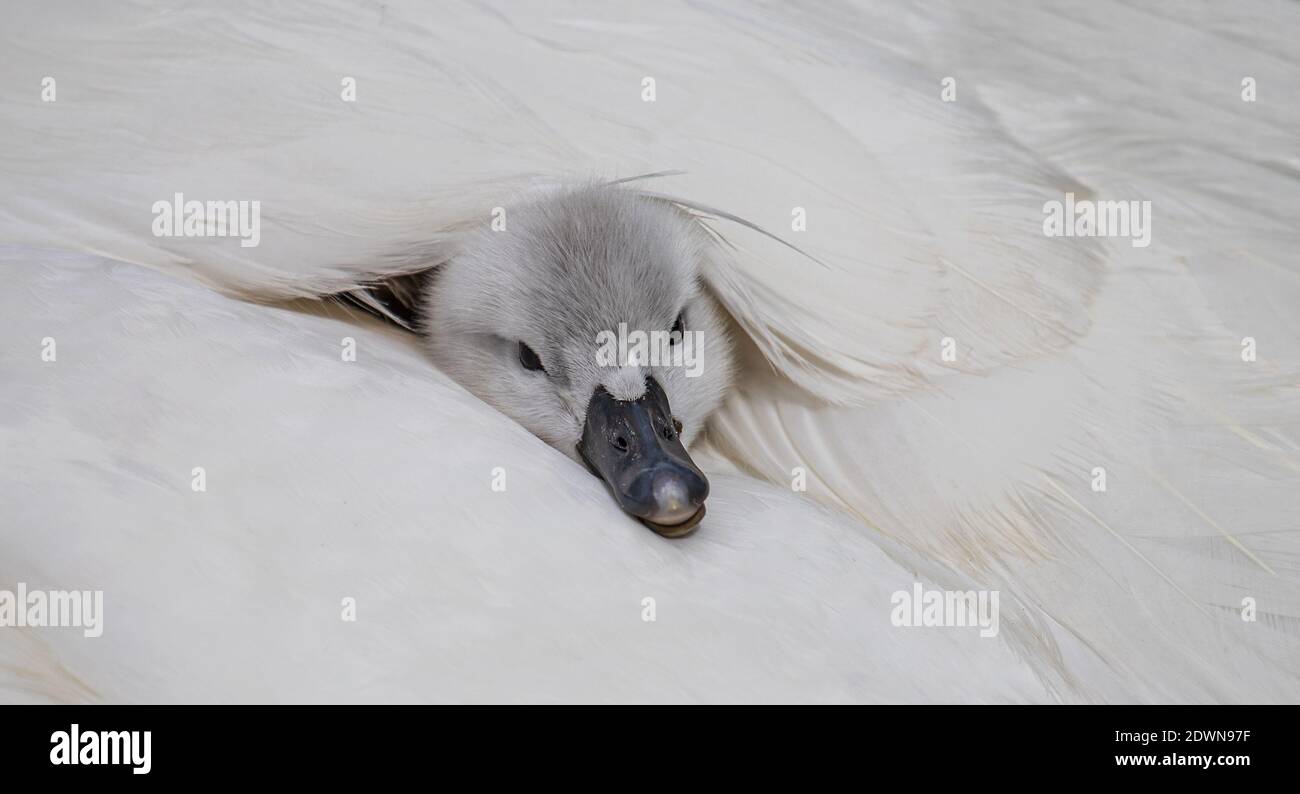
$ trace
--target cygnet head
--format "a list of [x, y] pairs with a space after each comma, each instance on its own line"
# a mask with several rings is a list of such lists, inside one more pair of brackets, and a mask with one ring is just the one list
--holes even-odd
[[435, 362], [466, 388], [602, 478], [621, 507], [659, 533], [674, 537], [691, 532], [702, 518], [709, 484], [684, 449], [725, 397], [734, 363], [719, 308], [705, 288], [702, 271], [707, 242], [691, 218], [674, 206], [621, 188], [601, 185], [558, 192], [507, 210], [503, 229], [484, 228], [471, 234], [457, 254], [427, 281], [422, 332]]

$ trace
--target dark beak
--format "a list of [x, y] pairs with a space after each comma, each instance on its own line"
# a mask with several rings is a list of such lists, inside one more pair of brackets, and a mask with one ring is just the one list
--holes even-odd
[[603, 480], [622, 509], [665, 537], [682, 537], [693, 531], [705, 514], [704, 502], [709, 492], [708, 480], [691, 460], [680, 440], [680, 425], [673, 419], [667, 398], [656, 379], [649, 377], [644, 395], [633, 402], [616, 400], [603, 387], [597, 387], [588, 405], [583, 436], [576, 449], [592, 471]]

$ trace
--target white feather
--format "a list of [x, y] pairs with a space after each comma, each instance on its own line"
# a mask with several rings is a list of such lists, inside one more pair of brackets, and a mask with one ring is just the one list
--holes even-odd
[[[2, 376], [4, 470], [0, 581], [105, 589], [108, 630], [96, 641], [58, 632], [0, 629], [0, 686], [16, 700], [112, 700], [1294, 700], [1300, 685], [1298, 346], [1296, 83], [1300, 11], [1291, 6], [1132, 8], [1120, 3], [1072, 4], [845, 4], [819, 8], [662, 4], [600, 13], [582, 7], [328, 3], [272, 12], [257, 4], [173, 10], [22, 6], [3, 33], [0, 165], [11, 199], [0, 209], [6, 337]], [[699, 537], [668, 545], [620, 515], [594, 478], [439, 375], [407, 337], [320, 306], [255, 307], [188, 284], [180, 275], [256, 301], [327, 293], [443, 261], [469, 229], [559, 181], [681, 171], [637, 186], [697, 208], [718, 238], [708, 283], [747, 338], [742, 379], [711, 425], [704, 455], [716, 487]], [[1005, 597], [1000, 638], [891, 627], [888, 596], [919, 579], [936, 586], [1000, 588]], [[1043, 237], [1042, 203], [1065, 194], [1153, 202], [1153, 244]], [[262, 244], [151, 237], [151, 204], [174, 195], [262, 201]], [[793, 467], [805, 467], [821, 507], [788, 491]], [[194, 465], [209, 468], [209, 493], [188, 490]], [[58, 363], [40, 362], [38, 340], [59, 339]], [[359, 621], [339, 621], [341, 597], [359, 598]], [[339, 362], [339, 339], [352, 335], [364, 354]], [[40, 78], [57, 77], [58, 101], [39, 102]], [[939, 101], [942, 77], [956, 77], [958, 101]], [[357, 78], [358, 102], [339, 99], [342, 77]], [[507, 493], [488, 489], [496, 465], [508, 469]], [[1242, 337], [1258, 340], [1259, 361], [1241, 361]], [[1258, 102], [1240, 100], [1244, 75], [1258, 81]], [[645, 596], [658, 598], [658, 621], [639, 618]], [[1107, 468], [1107, 492], [1088, 487], [1095, 466]], [[807, 210], [807, 232], [789, 230], [794, 207]], [[1245, 597], [1258, 602], [1259, 622], [1240, 619]], [[957, 342], [956, 362], [940, 358], [943, 337]], [[644, 77], [655, 78], [656, 102], [641, 101]]]

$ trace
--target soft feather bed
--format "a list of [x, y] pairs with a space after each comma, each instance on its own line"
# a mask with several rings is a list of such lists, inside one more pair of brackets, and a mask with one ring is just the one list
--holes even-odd
[[[105, 634], [0, 627], [0, 700], [43, 701], [1294, 701], [1300, 689], [1300, 437], [1300, 274], [1297, 238], [1300, 10], [1284, 3], [836, 3], [815, 8], [697, 3], [595, 11], [591, 6], [324, 2], [269, 11], [257, 3], [185, 8], [22, 5], [1, 34], [0, 169], [8, 184], [0, 218], [0, 323], [0, 585], [105, 591]], [[691, 205], [719, 241], [709, 283], [741, 328], [746, 371], [698, 451], [713, 484], [707, 520], [693, 539], [666, 543], [618, 512], [598, 480], [439, 374], [408, 334], [309, 298], [445, 258], [458, 229], [550, 183], [684, 171], [634, 184]], [[262, 245], [152, 237], [149, 206], [175, 194], [263, 201]], [[1152, 244], [1042, 236], [1042, 203], [1064, 195], [1153, 202]], [[890, 595], [913, 586], [1001, 591], [1000, 634], [891, 626]], [[39, 102], [44, 75], [58, 76], [58, 102]], [[357, 77], [358, 102], [339, 100], [341, 76]], [[788, 233], [793, 206], [808, 210], [808, 231]], [[809, 471], [806, 495], [789, 487], [794, 466]], [[939, 100], [943, 77], [956, 77], [957, 102]], [[1258, 82], [1258, 102], [1240, 100], [1244, 75]], [[657, 78], [657, 102], [640, 101], [645, 75]], [[40, 360], [43, 338], [57, 339], [58, 362]], [[341, 621], [342, 599], [356, 598], [357, 620]], [[191, 491], [191, 470], [202, 466], [208, 490]], [[1107, 491], [1090, 488], [1096, 466], [1107, 469]], [[944, 337], [957, 340], [957, 361], [940, 357]], [[343, 338], [356, 340], [357, 361], [341, 360]], [[1240, 358], [1246, 336], [1258, 343], [1257, 361]]]

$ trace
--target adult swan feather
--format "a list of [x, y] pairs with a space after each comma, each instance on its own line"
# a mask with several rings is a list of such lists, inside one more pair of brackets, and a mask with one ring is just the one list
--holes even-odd
[[[585, 7], [326, 3], [292, 9], [245, 3], [176, 9], [23, 4], [1, 32], [0, 166], [9, 195], [0, 214], [4, 328], [0, 583], [105, 591], [103, 637], [13, 627], [0, 631], [0, 688], [17, 700], [654, 700], [1281, 701], [1300, 692], [1300, 458], [1295, 419], [1300, 366], [1294, 142], [1300, 107], [1282, 96], [1296, 81], [1300, 8], [1185, 3], [1176, 38], [1157, 15], [1117, 2], [1090, 3], [1087, 21], [1052, 6], [846, 3], [820, 8], [660, 3], [606, 17]], [[613, 324], [669, 331], [706, 329], [706, 376], [592, 365], [582, 349]], [[1001, 593], [997, 634], [894, 626], [892, 595], [923, 589]], [[179, 194], [199, 201], [259, 201], [258, 246], [225, 237], [154, 236], [150, 206]], [[1043, 234], [1044, 206], [1066, 199], [1151, 201], [1150, 242]], [[425, 341], [320, 299], [343, 294], [399, 321], [413, 315]], [[621, 457], [618, 427], [653, 431], [634, 466]], [[1260, 85], [1258, 102], [1240, 98], [1243, 75]]]

